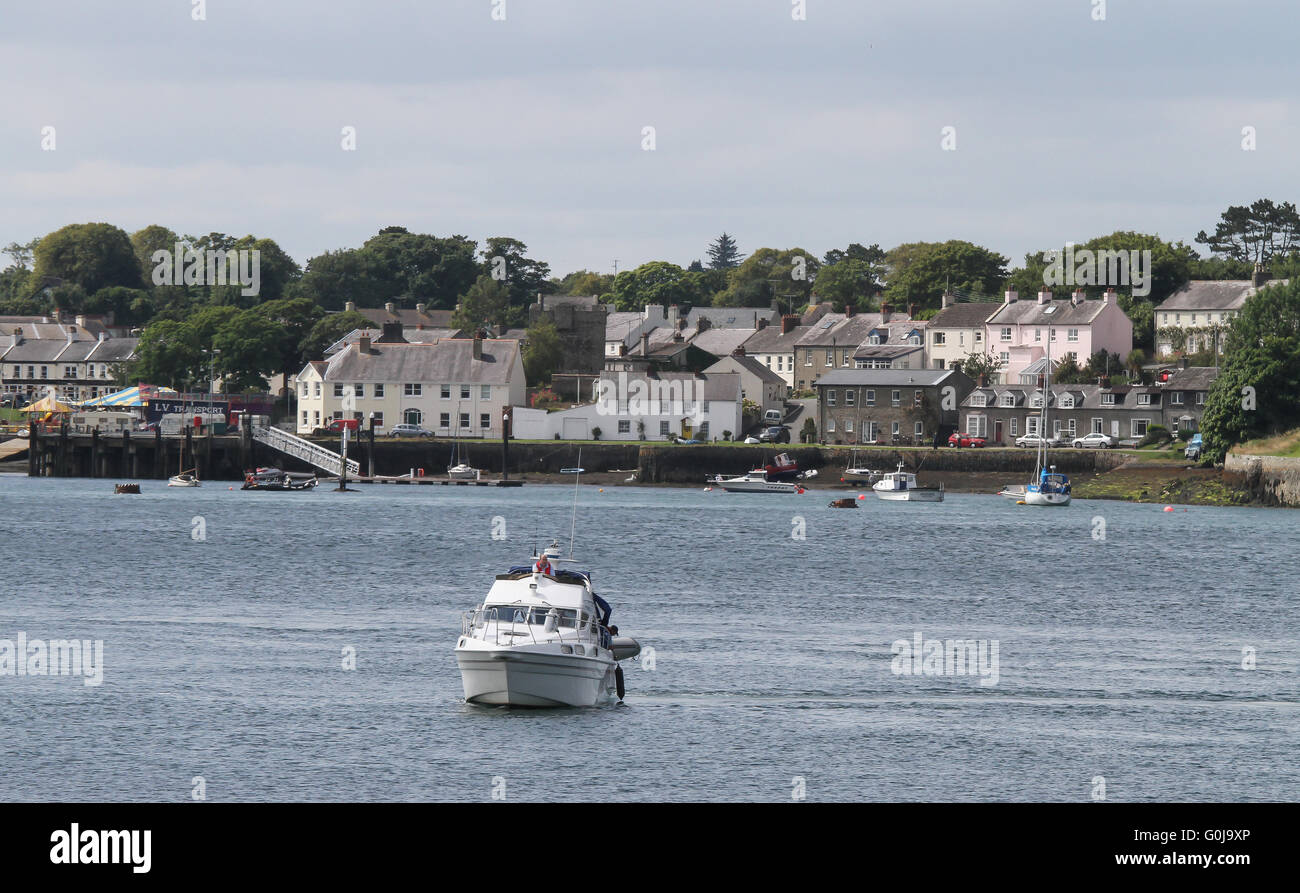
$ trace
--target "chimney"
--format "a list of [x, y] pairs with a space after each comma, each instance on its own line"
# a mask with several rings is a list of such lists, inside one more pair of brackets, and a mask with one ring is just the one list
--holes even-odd
[[417, 313], [422, 315], [425, 313], [427, 305], [424, 303], [416, 303], [416, 309]]
[[746, 354], [745, 348], [741, 344], [733, 350], [732, 355], [739, 357], [744, 357]]
[[955, 300], [955, 296], [950, 292], [945, 291], [941, 298], [941, 309], [949, 307]]
[[676, 328], [680, 328], [679, 323], [679, 309], [678, 305], [674, 304], [667, 307], [667, 320], [670, 326]]
[[711, 328], [712, 324], [711, 320], [707, 317], [701, 315], [697, 321], [697, 326], [698, 332], [703, 332], [708, 330]]
[[891, 304], [887, 301], [882, 301], [880, 305], [881, 324], [888, 322], [891, 314]]
[[97, 340], [100, 342], [104, 342], [107, 336], [105, 331], [101, 331], [98, 333]]
[[980, 373], [977, 380], [977, 386], [980, 388], [987, 388], [987, 373]]
[[371, 339], [369, 334], [364, 334], [359, 338], [358, 347], [358, 353], [364, 355], [369, 355], [371, 348]]
[[401, 322], [385, 322], [382, 326], [382, 332], [380, 338], [374, 343], [406, 343], [403, 333], [403, 328]]
[[908, 304], [908, 319], [915, 319], [918, 308], [915, 303]]
[[1038, 305], [1044, 305], [1049, 304], [1052, 300], [1052, 295], [1051, 290], [1043, 289], [1038, 292]]
[[86, 317], [83, 315], [76, 315], [75, 320], [76, 324], [82, 327], [83, 329], [86, 328]]
[[1254, 287], [1259, 288], [1266, 284], [1270, 278], [1270, 272], [1266, 269], [1262, 263], [1256, 263], [1254, 267], [1254, 271], [1252, 275], [1252, 283]]
[[1111, 385], [1111, 380], [1109, 376], [1103, 376], [1099, 378], [1099, 384], [1102, 390], [1106, 390], [1110, 389]]
[[1071, 296], [1071, 305], [1077, 305], [1086, 301], [1086, 295], [1083, 289], [1076, 289]]
[[481, 330], [476, 332], [472, 345], [472, 355], [474, 360], [481, 360], [483, 355], [482, 348], [483, 339]]
[[846, 319], [853, 317], [856, 311], [856, 307], [852, 303], [846, 302], [844, 310], [844, 314]]
[[385, 308], [386, 312], [392, 314], [396, 312], [396, 307], [394, 302], [385, 302]]
[[641, 335], [641, 354], [648, 357], [649, 353], [649, 333], [644, 331]]
[[1189, 360], [1186, 356], [1180, 357], [1180, 368], [1184, 370], [1189, 367]]
[[355, 302], [351, 301], [347, 301], [345, 304], [345, 311], [351, 312], [355, 312], [357, 308]]
[[1008, 304], [1015, 303], [1018, 299], [1018, 293], [1013, 290], [1007, 290], [1005, 293], [1005, 303]]
[[618, 356], [623, 357], [627, 355], [628, 349], [626, 344], [620, 344], [618, 348]]
[[15, 327], [12, 331], [12, 342], [15, 346], [24, 342], [24, 339], [21, 327]]
[[1117, 301], [1117, 295], [1115, 289], [1112, 287], [1106, 290], [1101, 297], [1101, 300], [1103, 304]]
[[786, 314], [781, 317], [781, 329], [782, 335], [790, 333], [793, 329], [797, 327], [799, 323], [799, 315]]
[[756, 331], [765, 329], [769, 325], [769, 320], [766, 318], [760, 318], [757, 320]]

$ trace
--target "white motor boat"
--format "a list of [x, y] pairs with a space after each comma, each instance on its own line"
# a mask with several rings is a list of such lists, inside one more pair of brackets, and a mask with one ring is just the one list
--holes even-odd
[[802, 488], [790, 481], [778, 481], [770, 480], [766, 472], [761, 469], [756, 469], [738, 477], [726, 478], [719, 474], [705, 481], [726, 491], [748, 493], [756, 492], [775, 493], [798, 493]]
[[463, 480], [476, 481], [480, 479], [481, 471], [464, 463], [460, 463], [448, 468], [448, 477], [453, 480]]
[[553, 544], [528, 565], [514, 567], [497, 577], [480, 608], [463, 616], [462, 632], [455, 649], [467, 703], [524, 707], [590, 707], [607, 701], [615, 695], [622, 700], [623, 680], [618, 661], [638, 655], [641, 647], [633, 638], [614, 636], [608, 626], [611, 607], [593, 591], [589, 572], [558, 569], [559, 549]]
[[882, 500], [898, 501], [943, 502], [944, 490], [942, 484], [937, 487], [922, 487], [917, 484], [916, 476], [912, 473], [904, 471], [904, 465], [900, 462], [895, 472], [885, 474], [881, 479], [872, 485], [875, 495]]

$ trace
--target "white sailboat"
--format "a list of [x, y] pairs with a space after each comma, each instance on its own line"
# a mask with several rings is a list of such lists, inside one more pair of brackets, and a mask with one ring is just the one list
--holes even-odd
[[[1047, 347], [1047, 360], [1043, 376], [1042, 394], [1035, 470], [1033, 479], [1025, 485], [1023, 495], [1017, 501], [1026, 505], [1049, 506], [1067, 506], [1071, 500], [1071, 485], [1068, 477], [1056, 471], [1056, 466], [1047, 466], [1048, 422], [1052, 375], [1051, 354], [1051, 340], [1049, 336]], [[1010, 496], [1015, 493], [1009, 489], [1002, 494]]]
[[842, 483], [854, 483], [871, 484], [881, 478], [881, 472], [864, 466], [859, 466], [856, 457], [857, 450], [852, 450], [849, 466], [844, 471], [841, 477]]
[[[464, 462], [459, 447], [459, 435], [456, 436], [452, 460], [447, 469], [448, 477], [453, 480], [463, 480], [476, 481], [480, 479], [481, 471]], [[457, 416], [459, 421], [459, 406]]]
[[197, 467], [188, 471], [183, 468], [185, 443], [183, 437], [180, 442], [180, 453], [178, 474], [169, 478], [167, 486], [172, 487], [200, 487], [200, 482], [197, 473]]

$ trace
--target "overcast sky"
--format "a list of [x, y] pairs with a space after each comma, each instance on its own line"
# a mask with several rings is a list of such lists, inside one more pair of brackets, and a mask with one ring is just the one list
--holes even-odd
[[[848, 245], [965, 238], [1021, 261], [1024, 253], [1129, 228], [1190, 242], [1230, 204], [1300, 199], [1300, 126], [1296, 105], [1296, 0], [1107, 0], [1104, 22], [1092, 18], [1099, 0], [806, 0], [806, 21], [792, 19], [792, 0], [505, 0], [505, 21], [493, 20], [494, 0], [207, 0], [205, 21], [192, 20], [193, 0], [1, 0], [0, 25], [0, 245], [33, 238], [71, 222], [106, 221], [131, 231], [156, 222], [182, 233], [270, 236], [301, 262], [327, 249], [354, 247], [387, 224], [440, 235], [514, 236], [558, 275], [583, 268], [606, 272], [660, 259], [687, 265], [723, 229], [735, 235], [743, 254], [763, 246], [823, 251]], [[343, 127], [356, 127], [356, 151], [341, 149]], [[55, 127], [55, 151], [42, 150], [42, 127]], [[1257, 149], [1241, 149], [1245, 126], [1256, 128]], [[956, 129], [955, 151], [941, 148], [944, 127]], [[643, 127], [655, 127], [655, 150], [643, 150]]]

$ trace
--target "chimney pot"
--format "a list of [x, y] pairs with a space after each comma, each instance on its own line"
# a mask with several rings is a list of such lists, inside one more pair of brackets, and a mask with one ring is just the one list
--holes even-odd
[[1252, 283], [1254, 287], [1259, 288], [1266, 284], [1270, 278], [1270, 272], [1266, 269], [1262, 263], [1255, 263], [1254, 270], [1252, 276]]
[[396, 308], [394, 302], [385, 302], [385, 310], [389, 313], [394, 313]]
[[482, 360], [482, 346], [483, 340], [481, 330], [474, 335], [472, 352], [474, 360]]
[[345, 311], [354, 312], [357, 310], [355, 302], [351, 301], [347, 301], [345, 304]]
[[358, 344], [358, 353], [360, 354], [369, 355], [371, 348], [371, 337], [367, 334], [363, 334], [360, 338]]
[[856, 311], [856, 307], [851, 303], [846, 302], [845, 306], [844, 311], [845, 318], [852, 318]]
[[908, 304], [908, 315], [909, 319], [914, 319], [916, 315], [918, 307], [915, 303]]
[[1038, 303], [1041, 305], [1046, 305], [1052, 301], [1052, 292], [1046, 289], [1038, 291]]
[[1014, 290], [1007, 290], [1004, 295], [1006, 304], [1015, 303], [1018, 299], [1018, 293]]
[[427, 305], [424, 303], [417, 303], [416, 306], [417, 313], [424, 314], [426, 310]]
[[1109, 303], [1117, 300], [1116, 290], [1112, 287], [1104, 292], [1101, 299], [1103, 303]]
[[954, 295], [950, 292], [945, 292], [941, 298], [941, 309], [949, 307], [954, 301]]

